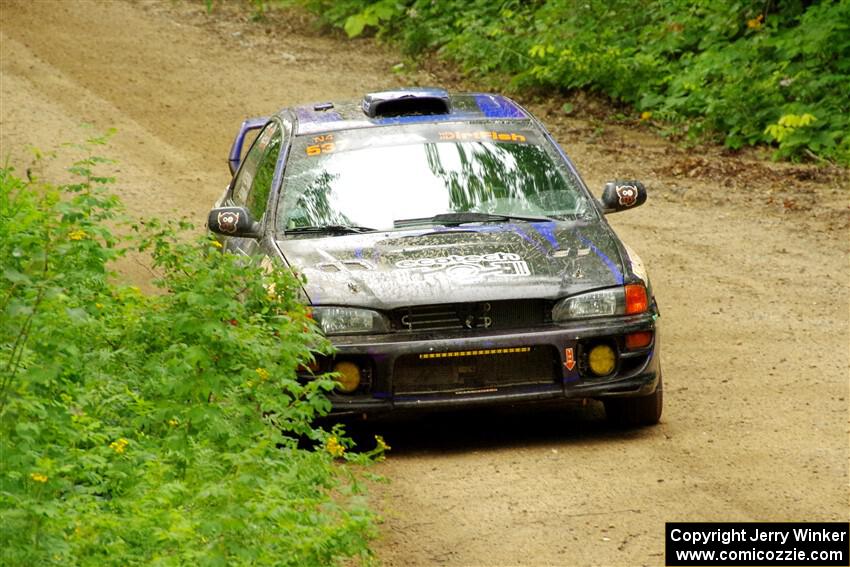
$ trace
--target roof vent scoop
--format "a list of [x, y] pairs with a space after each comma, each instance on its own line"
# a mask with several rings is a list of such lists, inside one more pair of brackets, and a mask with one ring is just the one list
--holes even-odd
[[451, 108], [449, 93], [442, 88], [412, 88], [369, 93], [362, 99], [362, 109], [369, 118], [384, 117], [391, 117], [415, 115], [427, 115], [450, 114]]

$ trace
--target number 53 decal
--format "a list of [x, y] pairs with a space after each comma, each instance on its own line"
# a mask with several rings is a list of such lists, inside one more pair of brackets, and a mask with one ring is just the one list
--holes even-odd
[[335, 144], [332, 142], [326, 142], [326, 143], [310, 145], [306, 147], [306, 152], [308, 156], [315, 156], [320, 155], [324, 153], [329, 153], [335, 151]]

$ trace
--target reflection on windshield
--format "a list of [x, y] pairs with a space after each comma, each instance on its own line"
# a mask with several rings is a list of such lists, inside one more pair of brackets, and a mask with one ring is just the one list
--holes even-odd
[[[562, 188], [564, 181], [546, 155], [536, 147], [504, 144], [456, 144], [451, 146], [457, 153], [458, 169], [447, 169], [435, 144], [429, 144], [425, 147], [429, 167], [434, 174], [442, 179], [449, 193], [452, 211], [465, 211], [511, 213], [525, 213], [540, 205], [547, 192], [555, 188]], [[500, 202], [507, 202], [519, 208], [495, 211], [492, 206]]]
[[326, 171], [319, 171], [313, 180], [304, 188], [303, 193], [298, 201], [302, 208], [301, 212], [303, 221], [293, 226], [289, 224], [287, 228], [299, 226], [352, 225], [351, 221], [344, 213], [333, 206], [330, 198], [333, 194], [332, 183], [339, 178], [339, 174], [332, 174]]
[[470, 212], [562, 218], [588, 214], [590, 208], [573, 175], [541, 146], [534, 144], [484, 141], [410, 143], [386, 147], [367, 146], [318, 156], [306, 155], [296, 140], [284, 180], [282, 208], [278, 215], [280, 228], [284, 230], [307, 226], [340, 225], [366, 226], [381, 230], [391, 230], [395, 219], [428, 217], [445, 213]]

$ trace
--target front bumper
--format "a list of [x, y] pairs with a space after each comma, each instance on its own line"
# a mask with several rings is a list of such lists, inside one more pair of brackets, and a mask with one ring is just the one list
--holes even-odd
[[[335, 359], [354, 361], [363, 370], [364, 384], [352, 394], [331, 393], [334, 415], [383, 413], [398, 410], [450, 408], [574, 399], [648, 395], [654, 392], [660, 375], [657, 312], [637, 315], [580, 321], [566, 326], [550, 325], [527, 329], [482, 333], [397, 333], [381, 335], [334, 337]], [[408, 378], [404, 388], [400, 387], [400, 371], [405, 361], [418, 358], [434, 359], [446, 355], [445, 364], [454, 364], [459, 355], [531, 350], [538, 353], [537, 360], [551, 361], [551, 370], [547, 367], [541, 380], [539, 366], [537, 378], [526, 383], [515, 380], [508, 384], [463, 383], [461, 378], [455, 388], [440, 388], [430, 392], [427, 385], [411, 389]], [[590, 347], [601, 342], [612, 345], [617, 353], [617, 365], [612, 373], [603, 377], [594, 377], [585, 364], [586, 354]], [[625, 345], [625, 335], [643, 331], [653, 332], [653, 340], [647, 347], [628, 349]]]

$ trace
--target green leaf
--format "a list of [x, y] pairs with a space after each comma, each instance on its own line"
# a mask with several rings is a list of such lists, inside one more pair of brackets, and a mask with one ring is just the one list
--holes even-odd
[[347, 18], [344, 25], [344, 30], [350, 39], [351, 38], [361, 35], [367, 23], [365, 17], [361, 14], [356, 14]]
[[14, 284], [18, 284], [29, 285], [32, 281], [30, 277], [12, 268], [8, 268], [3, 271], [3, 277], [7, 280]]

